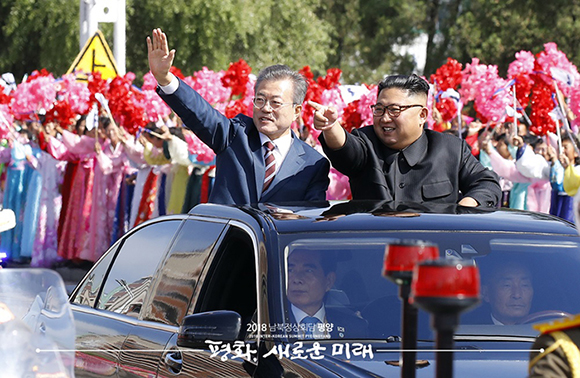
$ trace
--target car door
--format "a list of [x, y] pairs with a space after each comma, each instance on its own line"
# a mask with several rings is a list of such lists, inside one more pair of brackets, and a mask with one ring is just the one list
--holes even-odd
[[138, 323], [138, 319], [143, 302], [149, 292], [154, 275], [164, 257], [177, 230], [181, 223], [181, 219], [166, 219], [144, 225], [124, 237], [112, 247], [83, 279], [71, 296], [72, 307], [75, 320], [76, 336], [76, 351], [75, 372], [76, 378], [89, 377], [118, 377], [118, 361], [121, 349], [128, 334]]
[[188, 309], [200, 275], [213, 248], [226, 225], [224, 222], [195, 219], [188, 219], [184, 223], [178, 233], [166, 258], [162, 263], [149, 291], [149, 297], [145, 299], [135, 326], [130, 331], [123, 345], [119, 360], [121, 377], [134, 377], [155, 376], [161, 363], [161, 370], [169, 363], [177, 363], [168, 359], [162, 361], [163, 351], [170, 338], [178, 332], [179, 326]]
[[246, 369], [251, 367], [240, 356], [245, 355], [251, 359], [256, 356], [248, 350], [249, 343], [244, 342], [244, 334], [251, 322], [252, 318], [256, 317], [258, 277], [257, 273], [257, 245], [256, 237], [249, 228], [238, 226], [229, 226], [229, 228], [211, 256], [211, 261], [203, 272], [198, 286], [194, 292], [192, 304], [193, 312], [197, 314], [220, 310], [236, 311], [242, 317], [242, 329], [237, 344], [241, 353], [236, 356], [236, 350], [227, 355], [216, 350], [224, 351], [227, 345], [214, 344], [210, 349], [209, 343], [204, 349], [181, 348], [177, 346], [177, 335], [172, 336], [167, 345], [162, 364], [158, 372], [158, 377], [172, 378], [177, 377], [239, 377], [250, 376]]

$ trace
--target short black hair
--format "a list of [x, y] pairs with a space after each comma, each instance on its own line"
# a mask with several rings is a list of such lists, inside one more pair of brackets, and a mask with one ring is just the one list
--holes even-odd
[[379, 83], [377, 95], [379, 95], [383, 89], [396, 88], [401, 89], [407, 91], [409, 95], [421, 95], [428, 96], [429, 90], [429, 85], [427, 81], [415, 74], [409, 75], [391, 75], [386, 77]]
[[502, 133], [500, 134], [495, 134], [493, 138], [496, 142], [502, 142], [506, 144], [509, 144], [508, 138], [506, 133]]
[[[160, 135], [163, 134], [163, 130], [162, 132], [161, 128], [157, 127], [155, 122], [150, 122], [143, 128], [147, 131], [146, 132], [150, 131]], [[148, 133], [151, 138], [160, 139], [160, 138], [150, 133]]]
[[543, 138], [532, 134], [529, 134], [521, 138], [527, 143], [530, 144], [531, 147], [535, 149], [538, 145], [540, 145], [545, 142]]
[[100, 124], [103, 125], [104, 128], [107, 128], [111, 123], [111, 119], [110, 121], [109, 117], [104, 116], [100, 116], [98, 121], [99, 121]]

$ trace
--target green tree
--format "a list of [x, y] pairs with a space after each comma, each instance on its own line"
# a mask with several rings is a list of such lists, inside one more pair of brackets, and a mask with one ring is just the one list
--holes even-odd
[[79, 50], [79, 5], [77, 0], [14, 0], [0, 2], [0, 47], [0, 72], [13, 72], [18, 81], [25, 74], [41, 68], [45, 68], [57, 76], [64, 74], [72, 63]]
[[298, 69], [307, 64], [318, 70], [325, 69], [329, 49], [328, 24], [316, 17], [314, 11], [319, 4], [319, 0], [256, 0], [224, 0], [219, 2], [172, 0], [163, 2], [151, 1], [131, 1], [127, 33], [127, 67], [140, 77], [148, 71], [145, 37], [150, 34], [153, 28], [160, 27], [167, 33], [170, 47], [176, 49], [175, 65], [188, 75], [205, 66], [213, 70], [228, 69], [229, 63], [244, 59], [257, 73], [261, 68], [274, 63], [283, 63]]
[[508, 65], [515, 59], [515, 53], [521, 50], [526, 50], [536, 53], [543, 50], [543, 45], [548, 42], [555, 42], [561, 51], [565, 52], [570, 60], [578, 66], [580, 62], [580, 5], [577, 1], [559, 0], [546, 1], [536, 0], [523, 2], [516, 0], [466, 0], [462, 2], [461, 11], [454, 26], [450, 29], [450, 42], [446, 51], [447, 55], [443, 54], [439, 55], [440, 59], [444, 59], [448, 54], [464, 64], [470, 62], [472, 57], [478, 57], [483, 63], [498, 65], [500, 75], [506, 76]]
[[445, 63], [452, 39], [451, 32], [457, 20], [460, 8], [462, 4], [462, 0], [430, 0], [427, 4], [428, 10], [425, 30], [428, 36], [427, 49], [427, 55], [424, 72], [427, 77], [431, 74], [435, 72], [438, 67]]
[[412, 0], [404, 2], [389, 0], [327, 0], [320, 7], [318, 11], [319, 17], [328, 21], [331, 26], [330, 36], [331, 40], [331, 46], [328, 56], [328, 67], [339, 67], [343, 72], [343, 83], [376, 83], [385, 75], [391, 73], [410, 73], [416, 71], [416, 63], [413, 57], [403, 51], [401, 47], [413, 44], [421, 34], [422, 26], [426, 18], [426, 9], [425, 0]]

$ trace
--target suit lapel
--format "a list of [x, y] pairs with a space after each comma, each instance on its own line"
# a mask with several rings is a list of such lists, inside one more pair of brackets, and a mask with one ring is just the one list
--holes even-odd
[[254, 126], [250, 132], [249, 139], [250, 148], [253, 156], [252, 160], [254, 173], [256, 193], [258, 201], [260, 199], [260, 195], [262, 191], [265, 175], [265, 171], [264, 150], [262, 147], [260, 138], [259, 134], [257, 130]]
[[[268, 190], [263, 195], [260, 201], [261, 202], [267, 201], [275, 193], [281, 189], [284, 185], [277, 185], [279, 184], [289, 177], [294, 175], [294, 173], [300, 171], [305, 164], [305, 160], [304, 156], [306, 153], [304, 146], [298, 138], [296, 138], [295, 134], [292, 132], [293, 141], [287, 155], [283, 161], [278, 172], [276, 174]], [[263, 182], [264, 173], [262, 173], [262, 180]]]

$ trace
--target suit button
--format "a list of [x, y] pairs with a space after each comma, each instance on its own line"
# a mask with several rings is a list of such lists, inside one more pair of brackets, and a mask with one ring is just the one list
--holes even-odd
[[403, 189], [405, 186], [405, 184], [404, 183], [400, 183], [399, 186], [399, 188]]

